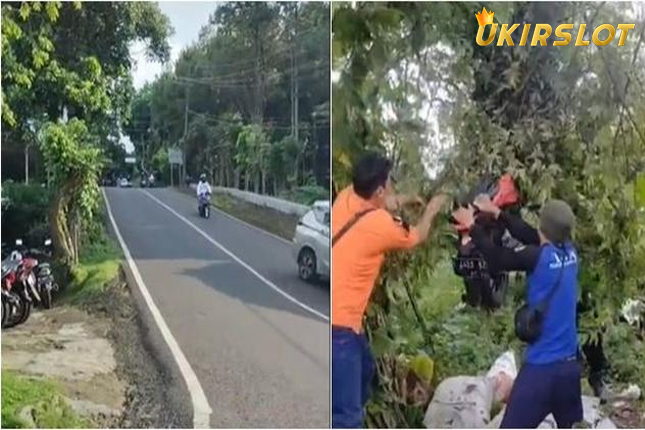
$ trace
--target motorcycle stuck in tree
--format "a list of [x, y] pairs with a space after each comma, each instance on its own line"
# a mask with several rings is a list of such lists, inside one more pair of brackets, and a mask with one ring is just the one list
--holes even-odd
[[210, 197], [211, 197], [210, 193], [203, 193], [199, 195], [198, 200], [198, 211], [200, 216], [204, 218], [209, 218], [210, 214]]
[[[470, 306], [493, 310], [504, 305], [509, 283], [509, 273], [492, 270], [488, 265], [480, 251], [476, 248], [469, 235], [469, 231], [461, 226], [455, 225], [458, 233], [457, 254], [453, 259], [453, 268], [455, 273], [464, 279], [465, 292], [461, 299]], [[520, 200], [517, 188], [511, 176], [507, 174], [499, 179], [496, 183], [490, 180], [482, 181], [476, 189], [456, 202], [456, 206], [473, 204], [475, 198], [481, 194], [487, 194], [500, 209], [515, 212], [520, 211]], [[503, 225], [491, 216], [490, 217], [480, 214], [480, 222], [484, 227], [492, 242], [499, 246], [507, 247], [512, 249], [520, 244], [513, 239]], [[476, 206], [474, 211], [478, 212]]]

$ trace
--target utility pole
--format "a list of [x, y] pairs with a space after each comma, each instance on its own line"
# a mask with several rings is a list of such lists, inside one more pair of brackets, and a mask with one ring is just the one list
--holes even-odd
[[28, 185], [29, 183], [29, 147], [28, 143], [25, 147], [24, 156], [25, 154], [25, 184]]
[[297, 46], [298, 38], [298, 13], [299, 5], [297, 1], [295, 4], [295, 38], [294, 69], [295, 83], [294, 81], [295, 89], [294, 101], [295, 103], [294, 108], [295, 130], [295, 138], [297, 144], [299, 141], [299, 95], [298, 72], [298, 44]]
[[188, 116], [189, 106], [190, 90], [190, 86], [187, 85], [186, 88], [185, 111], [184, 126], [184, 135], [182, 145], [182, 166], [180, 182], [180, 186], [185, 182], [186, 172], [186, 146], [188, 127]]

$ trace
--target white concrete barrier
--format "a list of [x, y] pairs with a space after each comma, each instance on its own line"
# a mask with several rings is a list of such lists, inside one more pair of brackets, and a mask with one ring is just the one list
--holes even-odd
[[[213, 186], [212, 189], [214, 193], [220, 193], [227, 194], [253, 204], [270, 208], [286, 214], [301, 216], [309, 211], [310, 207], [308, 206], [285, 200], [270, 196], [262, 195], [247, 191], [240, 190], [235, 188], [217, 187]], [[190, 188], [196, 189], [196, 184], [190, 184]]]

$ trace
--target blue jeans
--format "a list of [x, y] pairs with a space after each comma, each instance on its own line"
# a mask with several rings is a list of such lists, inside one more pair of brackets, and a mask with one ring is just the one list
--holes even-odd
[[506, 410], [500, 428], [536, 428], [549, 414], [553, 414], [558, 428], [571, 428], [576, 423], [583, 420], [583, 411], [581, 397], [581, 365], [576, 359], [541, 365], [527, 364], [523, 365], [514, 383]]
[[332, 428], [362, 428], [364, 419], [364, 408], [370, 395], [370, 387], [374, 374], [375, 363], [366, 336], [362, 334], [358, 334], [349, 328], [334, 326], [332, 330]]

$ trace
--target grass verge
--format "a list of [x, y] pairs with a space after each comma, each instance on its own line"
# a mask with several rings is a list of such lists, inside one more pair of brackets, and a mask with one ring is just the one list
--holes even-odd
[[106, 286], [118, 275], [120, 262], [122, 255], [115, 243], [104, 234], [100, 240], [87, 245], [82, 251], [79, 264], [72, 269], [72, 279], [67, 291], [63, 300], [68, 303], [77, 305], [105, 291]]
[[[2, 370], [2, 419], [1, 424], [2, 428], [29, 428], [34, 425], [39, 428], [86, 428], [91, 426], [90, 422], [79, 417], [65, 401], [62, 394], [62, 390], [54, 382], [23, 376], [11, 371]], [[25, 417], [21, 417], [21, 412], [27, 407], [33, 408], [30, 415], [34, 420], [30, 423]]]

